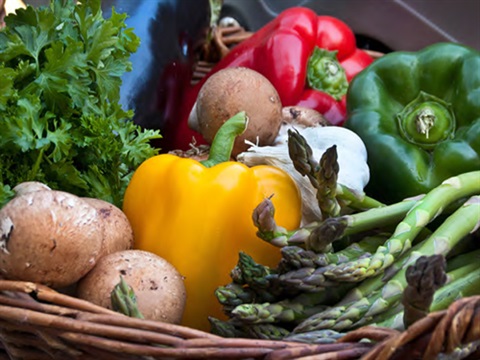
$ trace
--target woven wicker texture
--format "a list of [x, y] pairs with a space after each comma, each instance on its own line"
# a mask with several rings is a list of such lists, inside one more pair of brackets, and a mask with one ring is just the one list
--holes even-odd
[[480, 296], [461, 299], [451, 305], [448, 310], [432, 313], [403, 332], [383, 328], [365, 327], [351, 332], [334, 344], [307, 344], [290, 342], [234, 338], [229, 339], [181, 326], [152, 321], [131, 318], [60, 293], [43, 286], [27, 282], [0, 280], [0, 359], [23, 359], [27, 360], [60, 359], [190, 359], [359, 359], [371, 360], [404, 359], [437, 359], [442, 352], [454, 354], [456, 359], [479, 359], [478, 346], [480, 342]]

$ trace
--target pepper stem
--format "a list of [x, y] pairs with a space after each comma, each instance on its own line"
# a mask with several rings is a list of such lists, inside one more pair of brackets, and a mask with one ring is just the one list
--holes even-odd
[[208, 159], [201, 161], [202, 164], [207, 167], [211, 167], [217, 164], [231, 160], [230, 159], [236, 137], [242, 134], [246, 130], [248, 123], [248, 117], [245, 111], [241, 111], [226, 121], [218, 130], [212, 142], [209, 154]]
[[425, 134], [426, 139], [430, 138], [429, 137], [429, 133], [430, 129], [432, 129], [435, 124], [436, 119], [435, 112], [430, 108], [426, 108], [419, 111], [419, 112], [416, 118], [416, 125], [417, 131], [421, 134]]
[[420, 92], [416, 99], [409, 103], [397, 116], [402, 136], [408, 141], [421, 147], [427, 150], [433, 148], [437, 144], [454, 136], [455, 128], [455, 117], [450, 104], [434, 96], [424, 92]]
[[330, 51], [316, 47], [313, 52], [308, 61], [307, 76], [308, 85], [312, 88], [327, 93], [338, 101], [346, 94], [348, 87], [348, 82], [346, 76], [345, 71], [336, 58], [337, 51]]

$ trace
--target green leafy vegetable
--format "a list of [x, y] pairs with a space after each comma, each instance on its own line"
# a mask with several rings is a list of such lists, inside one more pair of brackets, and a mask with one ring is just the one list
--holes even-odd
[[113, 10], [110, 19], [103, 18], [99, 0], [86, 0], [77, 5], [71, 0], [52, 0], [50, 5], [36, 8], [29, 6], [5, 18], [6, 27], [0, 31], [0, 208], [13, 194], [12, 189], [18, 182], [35, 180], [44, 182], [52, 188], [70, 192], [78, 195], [99, 198], [121, 206], [125, 189], [133, 172], [141, 162], [158, 152], [150, 144], [151, 140], [160, 137], [160, 132], [142, 129], [132, 122], [133, 111], [122, 109], [119, 100], [121, 77], [124, 73], [131, 70], [130, 54], [136, 51], [140, 41], [131, 28], [125, 28], [126, 14], [119, 14]]

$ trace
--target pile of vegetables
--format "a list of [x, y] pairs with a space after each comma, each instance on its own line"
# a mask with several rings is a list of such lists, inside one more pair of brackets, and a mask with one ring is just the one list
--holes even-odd
[[158, 132], [139, 128], [131, 120], [133, 112], [119, 106], [119, 94], [122, 74], [131, 69], [130, 56], [136, 50], [140, 40], [125, 24], [126, 15], [113, 11], [109, 20], [103, 17], [99, 0], [87, 0], [77, 4], [72, 1], [52, 0], [50, 6], [20, 9], [5, 18], [6, 27], [0, 31], [0, 207], [0, 278], [37, 282], [118, 311], [152, 319], [179, 323], [183, 315], [186, 295], [182, 276], [172, 264], [154, 254], [133, 249], [134, 235], [129, 220], [121, 210], [125, 190], [135, 169], [146, 159], [159, 153], [149, 142], [161, 136]]
[[[369, 323], [382, 323], [374, 314], [392, 319], [403, 312], [401, 294], [407, 283], [406, 270], [419, 257], [438, 255], [447, 260], [448, 281], [439, 291], [442, 306], [435, 297], [431, 309], [440, 309], [455, 299], [444, 295], [451, 292], [454, 276], [468, 273], [473, 265], [453, 273], [458, 263], [476, 255], [468, 252], [478, 221], [478, 149], [476, 141], [479, 137], [475, 117], [478, 113], [475, 99], [463, 91], [445, 91], [446, 81], [442, 86], [434, 87], [437, 72], [447, 78], [452, 75], [439, 65], [433, 69], [429, 65], [437, 53], [456, 59], [455, 84], [460, 89], [468, 83], [473, 91], [478, 91], [477, 74], [467, 76], [461, 71], [479, 59], [477, 51], [455, 44], [440, 44], [418, 53], [393, 53], [369, 65], [354, 76], [345, 98], [348, 108], [345, 127], [335, 126], [324, 112], [323, 121], [306, 125], [284, 118], [286, 108], [297, 114], [307, 107], [293, 105], [284, 98], [277, 82], [271, 81], [267, 69], [276, 69], [272, 61], [267, 64], [265, 55], [254, 62], [254, 54], [263, 53], [274, 36], [262, 29], [252, 37], [258, 42], [243, 42], [215, 67], [200, 84], [189, 122], [212, 146], [212, 154], [217, 154], [217, 145], [213, 139], [229, 121], [243, 113], [248, 117], [247, 132], [238, 133], [231, 157], [225, 155], [221, 161], [230, 161], [211, 167], [212, 172], [221, 165], [231, 166], [233, 160], [252, 166], [260, 164], [280, 168], [294, 179], [302, 194], [302, 226], [294, 230], [288, 229], [275, 218], [283, 208], [270, 203], [278, 196], [266, 197], [254, 213], [253, 223], [257, 226], [256, 236], [282, 249], [277, 264], [263, 260], [263, 249], [248, 250], [244, 236], [237, 266], [230, 271], [231, 283], [217, 288], [216, 295], [225, 313], [218, 319], [194, 294], [195, 319], [208, 313], [215, 332], [227, 336], [253, 336], [283, 338], [312, 330], [300, 324], [314, 314], [326, 310], [324, 329], [344, 331]], [[198, 209], [195, 191], [182, 189], [173, 197], [171, 186], [144, 186], [159, 173], [162, 179], [170, 179], [169, 172], [185, 160], [169, 156], [168, 166], [159, 159], [167, 159], [160, 154], [155, 167], [150, 159], [131, 183], [132, 194], [127, 190], [125, 213], [131, 218], [134, 230], [148, 250], [157, 252], [179, 264], [186, 263], [185, 253], [202, 245], [213, 259], [231, 259], [218, 244], [212, 230], [222, 233], [221, 224], [204, 210], [188, 216], [197, 219], [193, 236], [187, 235], [181, 225], [173, 225], [172, 219], [181, 219], [183, 225], [187, 218], [165, 215]], [[436, 146], [441, 150], [450, 139], [457, 154], [465, 148], [464, 163], [452, 162], [437, 169], [438, 178], [421, 186], [412, 185], [401, 178], [402, 164], [421, 184], [423, 173], [416, 171], [412, 162], [421, 158], [435, 168], [441, 155], [435, 155]], [[358, 307], [367, 302], [358, 293], [367, 294], [376, 307], [384, 304], [384, 310], [352, 307], [354, 318], [344, 327], [328, 317], [331, 312], [346, 320], [336, 307], [359, 299]], [[406, 111], [418, 107], [422, 110], [431, 107], [434, 114], [425, 119], [428, 127], [423, 126], [422, 120], [407, 122], [407, 128], [418, 132], [414, 139], [403, 139], [401, 118]], [[448, 101], [455, 95], [468, 104], [467, 108], [453, 107], [452, 111], [460, 120], [447, 127], [442, 116], [437, 122], [435, 110]], [[397, 77], [396, 61], [428, 68], [414, 80], [405, 76]], [[391, 95], [380, 87], [388, 81], [412, 81], [415, 86], [405, 85], [411, 92], [393, 88]], [[478, 284], [470, 279], [461, 285], [464, 296], [475, 293]], [[383, 154], [374, 146], [377, 132], [379, 140], [388, 129], [383, 145], [391, 151]], [[232, 223], [225, 214], [225, 207], [212, 201], [213, 211], [228, 223]], [[195, 276], [219, 282], [209, 270], [201, 275], [187, 276], [187, 291], [199, 285], [188, 284], [188, 278]], [[158, 233], [169, 239], [177, 235], [177, 246], [167, 248], [165, 240], [157, 240]], [[195, 162], [195, 170], [187, 171], [189, 180], [206, 171]], [[198, 274], [200, 268], [191, 261], [181, 271]], [[269, 110], [277, 114], [282, 107], [282, 121], [263, 114]], [[458, 229], [447, 246], [439, 240]], [[428, 92], [444, 98], [438, 103], [432, 97], [416, 96]], [[273, 32], [284, 17], [280, 16], [267, 28]], [[178, 199], [188, 199], [187, 205], [177, 210]], [[394, 144], [402, 141], [407, 151], [398, 151]], [[376, 188], [368, 187], [370, 175], [376, 179]], [[154, 194], [162, 194], [162, 199], [151, 205]], [[240, 238], [230, 235], [220, 235], [223, 241]], [[467, 136], [470, 149], [458, 142]], [[271, 83], [260, 86], [249, 77]], [[187, 259], [203, 259], [198, 251]], [[461, 218], [469, 218], [468, 224], [456, 224]], [[270, 85], [277, 90], [280, 104], [276, 99]], [[384, 171], [380, 163], [388, 163], [389, 172]], [[228, 214], [236, 214], [234, 205], [230, 205]], [[437, 145], [436, 133], [444, 135]], [[422, 195], [426, 200], [406, 198]], [[464, 182], [465, 189], [457, 189], [457, 184]], [[216, 177], [211, 180], [215, 187], [220, 180]], [[197, 190], [205, 185], [195, 182]], [[454, 194], [450, 199], [446, 187]], [[234, 223], [241, 224], [238, 214]], [[396, 296], [387, 298], [390, 290]], [[141, 216], [138, 209], [147, 209]], [[163, 224], [161, 229], [151, 224]], [[252, 96], [259, 102], [252, 104]]]
[[416, 53], [394, 52], [375, 61], [356, 47], [353, 34], [344, 23], [303, 8], [289, 9], [233, 50], [194, 88], [188, 89], [178, 131], [188, 124], [200, 134], [209, 152], [200, 160], [154, 149], [150, 142], [160, 137], [159, 132], [142, 129], [132, 123], [132, 112], [119, 106], [120, 76], [132, 68], [128, 58], [138, 47], [139, 38], [123, 24], [126, 16], [112, 11], [111, 19], [103, 19], [99, 0], [81, 1], [52, 0], [49, 7], [21, 9], [5, 18], [6, 28], [0, 31], [0, 153], [0, 274], [3, 278], [38, 282], [132, 316], [176, 323], [230, 337], [249, 337], [311, 342], [330, 342], [349, 331], [368, 324], [404, 329], [429, 312], [446, 308], [456, 298], [480, 293], [479, 241], [480, 213], [480, 72], [480, 52], [458, 44], [435, 44]]
[[130, 315], [180, 324], [183, 315], [186, 296], [183, 278], [175, 267], [164, 259], [154, 254], [138, 250], [133, 250], [133, 230], [125, 214], [115, 206], [97, 198], [82, 198], [67, 192], [54, 190], [39, 182], [27, 182], [18, 184], [13, 190], [15, 195], [0, 211], [0, 277], [12, 280], [19, 280], [40, 283], [108, 308]]
[[27, 181], [41, 181], [55, 189], [60, 189], [84, 197], [100, 198], [121, 207], [124, 192], [134, 169], [144, 160], [159, 152], [148, 143], [161, 135], [157, 132], [141, 129], [131, 121], [133, 113], [120, 107], [118, 101], [122, 74], [132, 68], [128, 58], [136, 49], [140, 41], [131, 28], [127, 29], [124, 22], [127, 15], [114, 12], [108, 20], [103, 18], [99, 0], [83, 1], [76, 6], [74, 1], [54, 0], [49, 7], [19, 9], [5, 18], [6, 27], [0, 31], [0, 151], [2, 158], [0, 165], [0, 207], [14, 195], [12, 189], [16, 184]]
[[[346, 118], [346, 95], [348, 84], [356, 74], [373, 62], [372, 57], [362, 50], [357, 48], [355, 35], [345, 22], [330, 16], [320, 16], [310, 9], [303, 7], [293, 7], [282, 12], [274, 19], [258, 30], [249, 38], [237, 45], [207, 73], [199, 83], [185, 89], [182, 108], [178, 115], [178, 123], [173, 129], [169, 129], [170, 138], [165, 146], [175, 149], [186, 149], [191, 142], [192, 132], [188, 124], [189, 115], [205, 82], [218, 71], [228, 68], [241, 67], [252, 69], [266, 77], [276, 89], [283, 106], [298, 106], [313, 109], [324, 115], [329, 122], [336, 125], [342, 125]], [[204, 141], [200, 134], [194, 134], [199, 142]]]
[[134, 232], [136, 247], [156, 254], [170, 261], [185, 278], [188, 299], [183, 324], [208, 331], [208, 315], [222, 316], [221, 309], [214, 295], [215, 289], [220, 285], [229, 281], [229, 272], [235, 264], [239, 251], [244, 250], [255, 254], [264, 263], [274, 265], [279, 259], [279, 253], [272, 250], [271, 246], [258, 240], [255, 227], [251, 220], [251, 214], [259, 202], [269, 197], [278, 209], [275, 219], [286, 229], [292, 230], [299, 226], [301, 218], [301, 198], [295, 183], [287, 173], [276, 167], [263, 165], [250, 168], [241, 163], [229, 160], [236, 136], [244, 132], [248, 121], [245, 112], [240, 112], [227, 121], [219, 130], [212, 144], [208, 159], [200, 161], [171, 154], [160, 154], [145, 161], [135, 172], [125, 194], [123, 210], [130, 221]]
[[[319, 163], [311, 158], [308, 144], [297, 134], [291, 131], [289, 139], [290, 154], [297, 170], [309, 178], [322, 195], [318, 200], [323, 211], [323, 219], [290, 231], [278, 226], [274, 219], [275, 207], [267, 198], [255, 209], [253, 216], [259, 238], [281, 249], [281, 259], [275, 268], [254, 260], [256, 254], [240, 253], [238, 263], [231, 273], [231, 282], [216, 289], [217, 298], [230, 318], [226, 321], [210, 318], [215, 333], [230, 337], [249, 337], [314, 342], [331, 342], [349, 331], [365, 325], [385, 326], [401, 330], [429, 312], [444, 309], [459, 297], [475, 295], [480, 293], [480, 276], [478, 240], [480, 221], [480, 170], [468, 172], [448, 179], [425, 194], [389, 205], [375, 204], [366, 197], [353, 197], [335, 182], [335, 147], [327, 150]], [[411, 266], [422, 268], [422, 261], [437, 263], [429, 258], [433, 256], [446, 262], [445, 268], [437, 268], [435, 276]], [[410, 296], [415, 288], [421, 295]], [[404, 292], [408, 285], [410, 281], [409, 292]], [[366, 206], [373, 206], [365, 210], [359, 210]], [[421, 294], [429, 293], [430, 297]]]

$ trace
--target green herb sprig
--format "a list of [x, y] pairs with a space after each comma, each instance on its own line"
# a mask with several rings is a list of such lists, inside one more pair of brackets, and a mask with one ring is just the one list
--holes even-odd
[[42, 181], [52, 188], [70, 192], [80, 196], [100, 198], [121, 207], [125, 189], [135, 169], [146, 159], [159, 151], [151, 146], [151, 140], [161, 137], [158, 131], [142, 129], [133, 123], [133, 111], [122, 109], [119, 100], [122, 74], [132, 69], [130, 55], [137, 50], [140, 40], [131, 28], [127, 28], [125, 22], [127, 15], [113, 11], [109, 19], [103, 17], [100, 0], [88, 0], [78, 3], [67, 0], [52, 0], [49, 6], [23, 8], [5, 18], [6, 27], [0, 31], [0, 208], [13, 194], [12, 187], [23, 181]]

